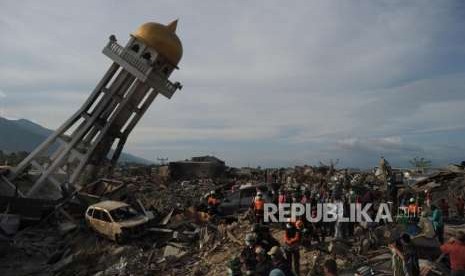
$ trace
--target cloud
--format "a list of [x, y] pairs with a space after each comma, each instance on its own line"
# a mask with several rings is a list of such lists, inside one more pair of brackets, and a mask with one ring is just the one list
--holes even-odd
[[394, 154], [392, 153], [401, 154], [411, 154], [411, 152], [418, 152], [423, 150], [420, 147], [412, 145], [405, 144], [402, 138], [397, 136], [398, 137], [391, 137], [369, 138], [350, 138], [339, 140], [337, 141], [337, 145], [343, 150], [359, 151], [364, 153], [368, 153], [373, 152], [373, 153], [382, 155], [385, 154]]
[[457, 35], [465, 28], [465, 20], [461, 14], [464, 4], [452, 1], [343, 1], [297, 1], [291, 4], [278, 1], [256, 1], [247, 4], [235, 2], [221, 3], [213, 0], [193, 3], [189, 1], [139, 1], [125, 2], [103, 1], [82, 1], [71, 4], [58, 1], [35, 2], [33, 1], [0, 3], [0, 34], [5, 41], [0, 46], [0, 83], [9, 96], [3, 100], [5, 112], [9, 116], [29, 118], [54, 129], [80, 106], [111, 63], [101, 52], [110, 34], [115, 34], [123, 45], [131, 32], [143, 22], [153, 20], [165, 23], [180, 17], [177, 31], [183, 42], [184, 54], [179, 70], [171, 78], [184, 84], [184, 89], [176, 93], [172, 99], [157, 98], [130, 137], [126, 147], [150, 159], [161, 151], [172, 159], [184, 159], [190, 155], [215, 152], [234, 165], [260, 164], [277, 166], [341, 158], [347, 165], [368, 166], [384, 152], [400, 164], [411, 154], [426, 154], [439, 163], [459, 158], [449, 147], [461, 148], [465, 145], [460, 139], [448, 140], [452, 133], [457, 136], [464, 131], [465, 69], [463, 45], [465, 37]]

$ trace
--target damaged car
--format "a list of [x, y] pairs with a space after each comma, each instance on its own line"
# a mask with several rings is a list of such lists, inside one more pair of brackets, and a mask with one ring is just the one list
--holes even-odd
[[128, 204], [123, 202], [107, 200], [89, 206], [87, 210], [86, 209], [85, 220], [89, 227], [99, 234], [111, 240], [121, 243], [132, 237], [136, 237], [144, 235], [149, 218], [143, 214], [138, 212]]
[[258, 191], [262, 192], [265, 202], [272, 202], [272, 193], [270, 187], [266, 184], [246, 184], [239, 187], [239, 189], [227, 195], [224, 199], [219, 206], [220, 211], [223, 216], [230, 216], [238, 213], [247, 211], [251, 206], [256, 195]]

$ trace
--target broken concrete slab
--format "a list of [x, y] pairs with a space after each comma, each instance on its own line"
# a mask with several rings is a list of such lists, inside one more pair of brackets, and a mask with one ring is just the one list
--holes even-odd
[[180, 247], [174, 246], [170, 244], [165, 247], [163, 255], [164, 258], [171, 257], [180, 258], [187, 254], [187, 252], [182, 250]]

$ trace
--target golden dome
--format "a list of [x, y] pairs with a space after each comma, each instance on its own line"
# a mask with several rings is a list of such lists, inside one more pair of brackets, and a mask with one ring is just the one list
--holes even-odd
[[148, 22], [140, 26], [132, 35], [141, 41], [149, 47], [153, 48], [161, 55], [169, 61], [172, 65], [177, 66], [183, 54], [183, 50], [181, 42], [179, 38], [175, 33], [177, 25], [177, 19], [169, 24], [165, 25], [153, 22]]

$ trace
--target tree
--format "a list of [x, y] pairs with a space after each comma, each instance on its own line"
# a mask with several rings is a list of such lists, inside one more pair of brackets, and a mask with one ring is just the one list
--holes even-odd
[[426, 159], [423, 157], [417, 157], [419, 156], [415, 157], [411, 160], [409, 162], [416, 170], [418, 172], [424, 173], [426, 169], [431, 167], [432, 163], [431, 161]]

